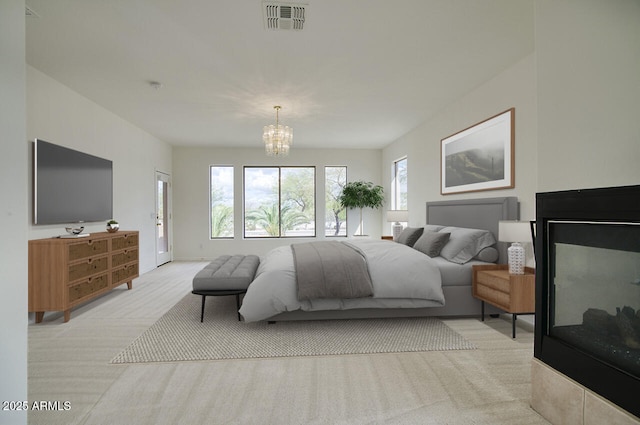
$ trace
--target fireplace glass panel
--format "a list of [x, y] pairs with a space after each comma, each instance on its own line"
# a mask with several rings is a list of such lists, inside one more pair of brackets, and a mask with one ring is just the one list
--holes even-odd
[[636, 377], [640, 377], [640, 225], [636, 223], [613, 223], [548, 221], [549, 245], [549, 310], [548, 331], [550, 335], [610, 365]]

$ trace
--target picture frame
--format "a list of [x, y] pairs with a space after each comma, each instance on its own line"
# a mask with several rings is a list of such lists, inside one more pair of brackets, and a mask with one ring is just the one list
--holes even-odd
[[491, 190], [506, 189], [515, 187], [515, 108], [511, 108], [441, 140], [441, 195]]

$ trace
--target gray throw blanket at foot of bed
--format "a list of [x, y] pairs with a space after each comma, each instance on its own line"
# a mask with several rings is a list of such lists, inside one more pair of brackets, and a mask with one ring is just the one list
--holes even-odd
[[298, 293], [297, 294], [298, 300], [308, 300], [322, 298], [350, 298], [369, 297], [374, 293], [365, 257], [357, 248], [349, 244], [332, 241], [291, 244], [295, 264]]

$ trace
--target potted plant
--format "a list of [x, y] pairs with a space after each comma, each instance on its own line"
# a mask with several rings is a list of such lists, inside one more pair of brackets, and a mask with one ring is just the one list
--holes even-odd
[[383, 187], [379, 185], [374, 185], [372, 182], [357, 181], [353, 182], [350, 182], [345, 185], [339, 198], [340, 205], [349, 209], [354, 208], [360, 208], [360, 231], [359, 235], [363, 236], [363, 226], [362, 209], [366, 207], [377, 209], [381, 208], [383, 206], [384, 198], [384, 191]]
[[107, 224], [106, 228], [108, 232], [113, 233], [119, 230], [119, 225], [117, 221], [112, 219], [107, 222]]

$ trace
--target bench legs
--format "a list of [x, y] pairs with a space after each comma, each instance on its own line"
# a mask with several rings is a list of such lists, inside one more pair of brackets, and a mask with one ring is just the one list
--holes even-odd
[[205, 293], [194, 291], [192, 293], [202, 296], [201, 309], [201, 323], [203, 322], [205, 305], [206, 297], [210, 295], [213, 296], [231, 295], [235, 295], [236, 299], [236, 304], [238, 312], [238, 321], [241, 321], [241, 316], [239, 312], [240, 306], [240, 295], [247, 291], [239, 292], [235, 292], [231, 294], [227, 293]]

